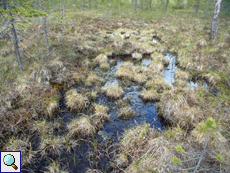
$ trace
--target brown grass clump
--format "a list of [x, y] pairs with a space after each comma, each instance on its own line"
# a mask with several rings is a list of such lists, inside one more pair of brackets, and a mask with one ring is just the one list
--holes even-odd
[[169, 91], [164, 92], [158, 105], [160, 107], [160, 111], [166, 119], [170, 120], [173, 124], [184, 126], [191, 124], [189, 125], [194, 125], [204, 118], [204, 114], [202, 109], [199, 106], [199, 101], [196, 96], [196, 94], [193, 89], [189, 88], [182, 89], [180, 88], [176, 88]]
[[140, 84], [142, 84], [146, 82], [147, 80], [147, 76], [146, 78], [145, 74], [141, 73], [135, 73], [133, 79], [134, 81]]
[[93, 114], [90, 118], [91, 124], [98, 129], [102, 128], [104, 123], [110, 119], [110, 115], [109, 117], [108, 112], [109, 111], [108, 107], [107, 107], [103, 105], [95, 104], [94, 107], [95, 108], [94, 115]]
[[100, 68], [103, 70], [108, 70], [109, 68], [110, 67], [108, 62], [104, 62], [100, 64]]
[[155, 91], [157, 90], [151, 89], [149, 90], [143, 90], [141, 94], [140, 95], [141, 98], [146, 101], [158, 101], [160, 97], [159, 98], [159, 94]]
[[13, 138], [10, 138], [6, 146], [6, 148], [3, 148], [3, 152], [4, 150], [7, 151], [21, 151], [22, 161], [22, 166], [24, 166], [31, 163], [34, 160], [36, 152], [32, 150], [31, 142], [30, 144], [29, 139], [29, 138], [20, 139], [15, 137], [11, 137]]
[[117, 86], [119, 85], [111, 84], [113, 85], [106, 86], [104, 90], [105, 90], [106, 96], [116, 99], [121, 98], [124, 94], [124, 92], [121, 87]]
[[135, 112], [130, 108], [127, 106], [125, 107], [120, 109], [118, 116], [118, 118], [119, 118], [127, 120], [136, 116]]
[[175, 80], [180, 79], [181, 80], [188, 81], [190, 76], [189, 75], [188, 73], [184, 71], [179, 68], [178, 68], [175, 73]]
[[149, 63], [148, 68], [149, 68], [153, 70], [157, 73], [160, 73], [164, 68], [163, 64], [159, 61], [157, 60], [153, 60]]
[[145, 85], [147, 89], [148, 88], [152, 88], [155, 89], [158, 93], [162, 93], [164, 90], [168, 90], [172, 88], [170, 86], [169, 84], [165, 82], [163, 78], [154, 78], [154, 79], [147, 81]]
[[107, 56], [103, 54], [98, 55], [95, 59], [95, 62], [99, 64], [107, 62], [108, 60]]
[[208, 81], [210, 83], [215, 86], [219, 83], [221, 82], [221, 77], [219, 77], [216, 73], [212, 72], [205, 74], [202, 75], [202, 77]]
[[117, 77], [126, 77], [131, 80], [135, 77], [133, 75], [135, 68], [135, 67], [131, 62], [127, 62], [123, 64], [117, 69], [116, 74]]
[[87, 86], [91, 86], [97, 82], [98, 80], [98, 76], [95, 74], [91, 73], [90, 75], [89, 73], [87, 80], [86, 78], [85, 85]]
[[66, 101], [67, 101], [66, 103], [69, 108], [78, 110], [80, 111], [88, 107], [89, 101], [87, 97], [85, 97], [78, 93], [76, 89], [72, 89], [66, 92]]
[[151, 54], [151, 59], [152, 57], [153, 62], [160, 63], [160, 61], [163, 65], [164, 66], [168, 66], [169, 65], [169, 61], [162, 53], [154, 52], [155, 53]]
[[85, 137], [93, 135], [95, 132], [95, 128], [92, 124], [91, 126], [90, 120], [88, 116], [83, 116], [78, 119], [72, 120], [72, 122], [67, 125], [67, 127], [69, 131], [68, 136], [71, 137], [76, 136], [74, 135], [79, 135], [83, 137]]
[[67, 173], [69, 172], [64, 170], [66, 169], [61, 169], [61, 164], [57, 161], [52, 161], [54, 162], [50, 163], [50, 165], [45, 168], [47, 169], [49, 173], [58, 173], [56, 172], [61, 173]]
[[59, 136], [55, 137], [50, 135], [45, 135], [47, 136], [42, 136], [42, 138], [39, 148], [40, 152], [43, 158], [44, 157], [48, 157], [50, 156], [55, 158], [56, 157], [60, 155], [64, 148], [63, 141], [61, 137]]

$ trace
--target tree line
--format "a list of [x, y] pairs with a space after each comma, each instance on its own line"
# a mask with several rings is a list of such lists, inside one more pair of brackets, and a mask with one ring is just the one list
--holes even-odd
[[[48, 1], [40, 0], [0, 0], [0, 47], [5, 44], [12, 40], [13, 44], [12, 44], [19, 67], [22, 72], [24, 70], [23, 66], [21, 62], [21, 58], [19, 48], [19, 42], [18, 35], [20, 35], [21, 30], [29, 25], [31, 21], [30, 18], [41, 17], [43, 22], [42, 26], [44, 35], [44, 41], [47, 48], [47, 52], [49, 52], [50, 48], [48, 40], [48, 35], [46, 23], [47, 19], [52, 12], [59, 12], [63, 17], [66, 10], [75, 9], [83, 11], [89, 9], [106, 10], [108, 11], [113, 8], [118, 9], [125, 8], [129, 9], [135, 13], [146, 11], [150, 11], [160, 7], [161, 8], [166, 11], [170, 9], [171, 10], [181, 10], [185, 9], [194, 13], [212, 11], [213, 15], [212, 23], [210, 31], [210, 39], [215, 40], [217, 36], [219, 15], [222, 10], [229, 15], [230, 5], [230, 0], [167, 0], [100, 0], [46, 0]], [[221, 7], [222, 1], [223, 1], [223, 6]]]

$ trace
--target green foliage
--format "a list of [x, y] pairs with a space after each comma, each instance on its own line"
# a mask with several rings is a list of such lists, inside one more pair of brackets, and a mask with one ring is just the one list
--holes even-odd
[[178, 145], [175, 147], [178, 152], [184, 153], [184, 151], [182, 147], [183, 146]]
[[150, 124], [146, 123], [145, 123], [144, 127], [140, 132], [140, 137], [143, 138], [146, 134], [150, 127]]
[[210, 117], [206, 119], [205, 123], [207, 130], [211, 131], [209, 130], [211, 130], [216, 126], [215, 119], [214, 119], [211, 117]]
[[181, 159], [176, 157], [174, 157], [170, 160], [175, 164], [180, 164], [181, 163]]
[[217, 155], [216, 158], [216, 160], [221, 161], [223, 161], [222, 157], [219, 155]]

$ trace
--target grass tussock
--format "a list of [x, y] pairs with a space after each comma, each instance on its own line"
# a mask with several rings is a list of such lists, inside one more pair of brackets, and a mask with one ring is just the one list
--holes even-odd
[[103, 105], [95, 104], [94, 107], [95, 110], [93, 115], [90, 118], [91, 124], [95, 127], [96, 127], [97, 130], [103, 128], [104, 123], [107, 121], [109, 121], [110, 117], [108, 114], [109, 109], [107, 109], [109, 108]]
[[33, 150], [30, 141], [29, 143], [29, 138], [20, 139], [15, 137], [11, 137], [8, 142], [8, 145], [2, 150], [5, 151], [21, 151], [22, 161], [21, 160], [22, 166], [25, 166], [33, 162], [35, 159], [36, 152], [34, 151]]
[[109, 68], [110, 67], [108, 62], [104, 62], [100, 64], [100, 68], [103, 70], [108, 70]]
[[135, 66], [130, 62], [127, 62], [123, 64], [117, 69], [116, 74], [117, 77], [122, 77], [127, 78], [131, 80], [135, 79], [134, 78], [133, 74], [134, 75]]
[[65, 171], [67, 170], [61, 168], [61, 165], [58, 161], [54, 161], [50, 163], [49, 166], [46, 167], [46, 169], [47, 169], [49, 173], [58, 173], [56, 172], [61, 173], [68, 173], [68, 171]]
[[66, 92], [66, 103], [69, 108], [78, 110], [79, 111], [80, 111], [88, 107], [89, 102], [88, 98], [83, 96], [84, 95], [79, 94], [76, 89], [72, 89]]
[[118, 114], [118, 118], [127, 120], [132, 118], [136, 116], [135, 112], [133, 110], [127, 106], [125, 107], [124, 107], [120, 109]]
[[147, 76], [146, 78], [145, 74], [141, 73], [137, 73], [136, 75], [135, 73], [133, 80], [138, 83], [140, 84], [144, 84], [147, 80]]
[[151, 59], [152, 57], [153, 62], [160, 63], [160, 61], [163, 65], [165, 67], [169, 65], [169, 61], [162, 53], [154, 52], [155, 53], [151, 54]]
[[61, 137], [59, 136], [46, 135], [42, 137], [41, 142], [39, 147], [40, 153], [42, 157], [50, 157], [55, 158], [59, 156], [60, 156], [61, 153], [64, 149], [63, 141]]
[[90, 74], [89, 74], [85, 82], [86, 87], [87, 86], [91, 86], [97, 83], [98, 79], [98, 76], [96, 74], [92, 73]]
[[179, 68], [178, 68], [175, 73], [175, 80], [180, 79], [178, 80], [188, 81], [190, 77], [188, 73], [184, 71]]
[[171, 88], [169, 84], [165, 82], [163, 78], [154, 78], [154, 79], [147, 81], [145, 85], [147, 89], [148, 88], [152, 88], [154, 89], [159, 93], [161, 93], [166, 90], [170, 90]]
[[108, 62], [108, 59], [106, 55], [102, 54], [98, 55], [95, 59], [95, 62], [99, 64]]
[[148, 90], [143, 90], [141, 94], [140, 95], [141, 98], [146, 101], [159, 101], [160, 97], [158, 93], [157, 94], [156, 90], [152, 89]]
[[73, 122], [70, 122], [67, 126], [67, 127], [69, 131], [68, 135], [69, 137], [73, 137], [77, 135], [79, 136], [86, 137], [93, 135], [95, 132], [95, 128], [90, 122], [90, 120], [88, 116], [84, 116], [77, 119], [71, 121]]
[[204, 117], [204, 113], [202, 109], [199, 106], [199, 101], [196, 96], [196, 94], [194, 90], [190, 88], [180, 89], [182, 88], [176, 88], [169, 91], [164, 92], [162, 95], [161, 100], [158, 104], [160, 108], [160, 113], [162, 113], [163, 117], [169, 120], [174, 124], [175, 124], [183, 126], [190, 125], [194, 125], [201, 121]]
[[106, 87], [105, 88], [104, 90], [106, 94], [106, 96], [111, 98], [116, 99], [121, 98], [124, 94], [124, 92], [121, 87], [117, 86], [119, 85], [111, 84], [113, 85], [110, 85]]

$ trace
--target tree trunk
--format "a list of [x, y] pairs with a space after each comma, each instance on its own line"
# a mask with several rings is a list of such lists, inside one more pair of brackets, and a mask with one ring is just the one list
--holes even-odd
[[170, 0], [166, 0], [166, 6], [165, 4], [166, 9], [167, 9], [169, 1]]
[[200, 0], [196, 0], [195, 10], [197, 14], [198, 13], [200, 4]]
[[211, 40], [215, 40], [217, 35], [218, 26], [219, 12], [220, 14], [221, 1], [223, 0], [217, 0], [215, 6], [213, 18], [212, 22], [211, 31]]
[[[9, 12], [9, 16], [12, 18], [9, 20], [9, 24], [11, 25], [11, 32], [13, 37], [13, 41], [15, 53], [17, 59], [18, 65], [21, 71], [25, 70], [24, 69], [22, 65], [21, 60], [19, 49], [18, 42], [17, 34], [14, 26], [14, 22], [13, 17], [11, 11]], [[7, 9], [11, 10], [8, 0], [6, 0], [6, 7]]]
[[[48, 40], [47, 32], [46, 21], [46, 17], [44, 17], [43, 20], [43, 28], [45, 40], [47, 48], [48, 54], [50, 52]], [[43, 10], [41, 0], [39, 0], [40, 8], [42, 10]]]
[[141, 9], [143, 12], [144, 8], [144, 0], [141, 0]]
[[44, 17], [43, 20], [43, 27], [45, 40], [47, 48], [47, 51], [49, 54], [50, 50], [49, 45], [47, 32], [46, 21], [46, 17]]
[[136, 14], [137, 12], [137, 0], [134, 0], [134, 10]]

